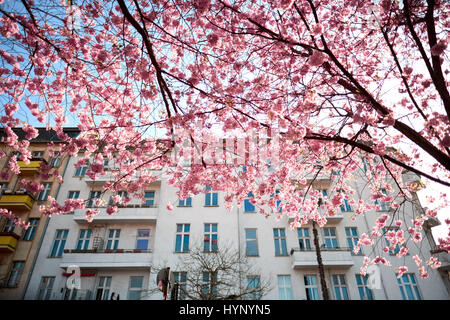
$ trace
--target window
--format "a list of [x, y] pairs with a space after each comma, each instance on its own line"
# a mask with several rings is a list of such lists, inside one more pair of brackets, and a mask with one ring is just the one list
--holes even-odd
[[23, 240], [28, 241], [32, 241], [34, 238], [35, 233], [40, 219], [38, 218], [32, 218], [29, 220], [29, 224], [30, 224], [24, 235]]
[[332, 275], [333, 287], [335, 295], [335, 299], [338, 300], [349, 300], [348, 292], [345, 280], [345, 275], [341, 274], [336, 274], [338, 275]]
[[80, 194], [80, 191], [69, 191], [67, 199], [78, 199]]
[[309, 230], [308, 228], [297, 228], [297, 230], [299, 245], [300, 250], [311, 250], [311, 241], [310, 237]]
[[283, 256], [288, 255], [287, 251], [286, 240], [285, 229], [283, 228], [277, 228], [273, 229], [273, 230], [275, 249], [275, 255], [278, 256]]
[[89, 165], [85, 164], [83, 165], [79, 166], [81, 167], [76, 168], [75, 175], [73, 176], [78, 177], [84, 177], [86, 173], [88, 166]]
[[65, 287], [64, 292], [63, 300], [75, 300], [77, 299], [78, 289], [76, 288], [70, 289], [66, 288]]
[[109, 298], [110, 289], [112, 280], [112, 276], [100, 276], [99, 279], [97, 287], [96, 300], [108, 300]]
[[144, 194], [144, 202], [145, 206], [148, 206], [153, 207], [155, 203], [155, 191], [145, 191]]
[[214, 224], [208, 223], [209, 224], [204, 224], [204, 251], [207, 252], [217, 252], [218, 248], [218, 242], [217, 244], [218, 238], [218, 234], [217, 225], [215, 222]]
[[258, 256], [258, 251], [257, 234], [257, 230], [255, 229], [245, 229], [246, 245], [246, 255], [249, 256]]
[[361, 301], [362, 300], [374, 300], [374, 298], [371, 289], [369, 289], [367, 285], [368, 278], [367, 274], [366, 276], [359, 275], [361, 274], [355, 274], [358, 291], [360, 296]]
[[15, 261], [9, 274], [6, 286], [9, 287], [17, 287], [23, 270], [25, 262], [23, 261]]
[[44, 152], [42, 151], [35, 151], [34, 153], [33, 151], [32, 157], [35, 158], [43, 158]]
[[178, 206], [183, 207], [191, 207], [192, 205], [192, 198], [190, 197], [188, 198], [187, 198], [183, 200], [179, 200], [179, 202]]
[[15, 223], [13, 220], [10, 220], [8, 219], [5, 224], [3, 228], [3, 232], [14, 232], [16, 224]]
[[76, 249], [79, 250], [87, 250], [89, 247], [89, 243], [91, 238], [92, 232], [92, 230], [88, 229], [81, 229], [80, 231]]
[[50, 192], [50, 191], [52, 184], [50, 183], [43, 183], [43, 187], [42, 191], [38, 194], [37, 200], [42, 201], [46, 201]]
[[384, 234], [385, 238], [386, 246], [389, 247], [389, 254], [394, 255], [400, 252], [401, 249], [399, 244], [396, 244], [392, 251], [390, 240], [389, 242], [388, 237], [393, 237], [394, 235], [398, 230], [398, 228], [396, 227], [391, 227], [389, 228], [384, 228]]
[[100, 199], [101, 197], [101, 191], [91, 191], [90, 193], [89, 200], [87, 205], [88, 209], [89, 207], [93, 207], [95, 204], [95, 199]]
[[179, 287], [178, 288], [178, 299], [180, 300], [184, 300], [186, 299], [187, 281], [187, 272], [174, 272], [173, 274], [175, 283], [178, 283]]
[[[345, 194], [344, 196], [344, 200], [343, 198], [344, 203], [340, 206], [341, 211], [343, 212], [347, 212], [352, 211], [352, 208], [349, 203], [347, 199], [345, 199]], [[344, 191], [342, 190], [337, 190], [337, 192], [344, 193]]]
[[399, 278], [397, 278], [397, 282], [398, 282], [402, 297], [403, 300], [421, 300], [421, 298], [414, 274], [410, 273], [405, 273]]
[[120, 229], [109, 229], [107, 240], [107, 244], [106, 249], [109, 250], [116, 250], [118, 247], [120, 235]]
[[148, 250], [150, 241], [150, 233], [151, 235], [150, 229], [139, 229], [138, 231], [137, 229], [137, 234], [136, 249], [143, 250]]
[[50, 166], [55, 167], [59, 167], [59, 166], [61, 162], [61, 156], [60, 152], [55, 152], [53, 157], [50, 160]]
[[215, 297], [217, 294], [217, 284], [216, 286], [217, 280], [217, 273], [209, 272], [202, 272], [202, 293], [203, 297], [201, 298], [208, 298]]
[[252, 192], [249, 192], [248, 194], [248, 198], [244, 200], [244, 212], [255, 212], [255, 206], [250, 202], [254, 199], [250, 199], [254, 197]]
[[[346, 227], [345, 230], [347, 241], [348, 246], [351, 250], [351, 254], [354, 254], [353, 251], [354, 248], [357, 244], [359, 240], [358, 236], [357, 229], [356, 227]], [[357, 254], [362, 254], [361, 248]]]
[[[379, 205], [380, 207], [379, 211], [388, 211], [390, 208], [390, 202], [381, 201], [378, 199], [375, 200], [375, 205]], [[381, 192], [385, 195], [387, 195], [387, 193], [386, 189], [381, 189]]]
[[208, 191], [205, 195], [205, 206], [218, 206], [218, 193], [216, 192], [212, 192], [212, 191], [211, 187], [207, 185], [206, 188], [207, 192]]
[[175, 248], [175, 252], [188, 252], [189, 250], [189, 239], [190, 233], [189, 235], [190, 229], [190, 224], [177, 224], [176, 227], [176, 237]]
[[128, 294], [128, 299], [131, 300], [140, 300], [141, 298], [142, 291], [143, 287], [143, 283], [144, 277], [142, 276], [131, 276], [130, 279]]
[[[80, 194], [80, 191], [69, 191], [67, 199], [78, 199]], [[72, 211], [68, 212], [68, 214], [73, 214], [74, 212], [75, 211]]]
[[50, 300], [54, 282], [55, 278], [56, 277], [43, 277], [42, 276], [41, 281], [39, 288], [37, 300]]
[[[276, 210], [274, 211], [278, 212], [282, 212], [281, 201], [282, 200], [276, 200]], [[271, 198], [273, 198], [277, 196], [280, 192], [280, 190], [276, 190], [276, 193], [271, 195]]]
[[260, 286], [260, 277], [258, 276], [247, 276], [247, 289], [248, 293], [247, 295], [247, 299], [252, 300], [257, 300], [261, 299]]
[[6, 190], [8, 186], [8, 182], [0, 182], [0, 192], [1, 194], [3, 190], [4, 191]]
[[336, 229], [333, 227], [329, 227], [327, 228], [323, 228], [323, 234], [326, 248], [338, 248], [338, 244], [336, 234]]
[[320, 300], [319, 296], [317, 280], [317, 276], [315, 275], [306, 275], [304, 276], [305, 288], [307, 300]]
[[279, 299], [282, 300], [292, 300], [293, 298], [292, 290], [291, 279], [290, 275], [279, 275], [277, 276], [278, 280], [278, 285]]
[[56, 230], [56, 234], [52, 248], [50, 253], [50, 257], [61, 257], [63, 253], [69, 230], [65, 230], [60, 229]]
[[364, 158], [362, 158], [363, 169], [365, 173], [366, 173], [370, 166], [369, 163], [368, 159]]

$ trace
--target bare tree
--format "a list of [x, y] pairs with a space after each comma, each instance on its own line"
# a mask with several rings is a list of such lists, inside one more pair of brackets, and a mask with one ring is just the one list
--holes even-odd
[[195, 247], [189, 250], [189, 254], [183, 256], [173, 271], [180, 270], [179, 274], [183, 273], [183, 282], [175, 280], [178, 285], [178, 298], [182, 299], [203, 300], [239, 300], [243, 299], [256, 300], [260, 299], [271, 290], [269, 279], [260, 277], [260, 271], [235, 249], [230, 246], [221, 246], [217, 251], [211, 252], [205, 252], [202, 247]]

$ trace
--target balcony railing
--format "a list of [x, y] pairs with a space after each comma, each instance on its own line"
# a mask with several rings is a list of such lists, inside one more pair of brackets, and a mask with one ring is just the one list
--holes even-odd
[[26, 164], [25, 161], [17, 161], [18, 164], [20, 168], [21, 174], [21, 175], [26, 176], [33, 175], [37, 173], [37, 172], [40, 168], [42, 164], [43, 163], [47, 164], [46, 160], [42, 158], [32, 158], [29, 164]]
[[[321, 254], [322, 262], [325, 267], [350, 267], [354, 265], [354, 259], [352, 255], [352, 248], [335, 248], [321, 247]], [[295, 269], [299, 269], [313, 267], [318, 267], [316, 252], [315, 248], [299, 249], [301, 248], [293, 248], [290, 253], [291, 253], [293, 265], [291, 266]]]
[[[151, 223], [156, 221], [158, 217], [159, 210], [158, 206], [140, 205], [130, 205], [126, 206], [119, 207], [119, 212], [110, 215], [106, 213], [106, 207], [98, 208], [99, 212], [100, 213], [93, 217], [93, 222], [104, 222], [106, 223], [121, 222]], [[73, 219], [78, 223], [82, 224], [87, 223], [86, 219], [85, 210], [76, 210], [74, 214]]]
[[31, 194], [27, 192], [11, 192], [5, 191], [0, 198], [0, 207], [11, 210], [31, 210], [32, 207], [35, 200]]
[[[329, 222], [340, 222], [344, 217], [341, 211], [340, 211], [334, 216], [326, 217], [328, 223]], [[296, 219], [293, 217], [288, 217], [288, 222], [291, 223]], [[321, 214], [322, 216], [326, 216], [322, 213]], [[300, 214], [300, 218], [302, 215], [303, 214]]]
[[13, 252], [15, 251], [19, 237], [20, 236], [13, 232], [0, 232], [0, 252], [6, 253]]
[[129, 249], [116, 249], [112, 250], [102, 249], [78, 250], [74, 249], [65, 250], [59, 267], [66, 268], [71, 265], [76, 265], [82, 268], [90, 268], [94, 269], [105, 268], [150, 268], [151, 264], [152, 256], [151, 250]]

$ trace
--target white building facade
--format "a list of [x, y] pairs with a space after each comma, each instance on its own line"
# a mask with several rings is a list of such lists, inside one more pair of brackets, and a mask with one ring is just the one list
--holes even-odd
[[[156, 274], [163, 267], [170, 267], [181, 282], [183, 271], [176, 268], [192, 246], [203, 246], [205, 239], [219, 248], [225, 245], [235, 248], [259, 269], [261, 278], [269, 279], [272, 288], [261, 298], [273, 300], [284, 299], [302, 300], [322, 298], [319, 273], [313, 239], [313, 229], [311, 223], [291, 230], [289, 217], [283, 216], [280, 220], [275, 219], [276, 214], [267, 218], [247, 201], [241, 208], [234, 206], [231, 211], [225, 209], [223, 193], [200, 194], [179, 203], [176, 189], [166, 183], [162, 175], [161, 179], [146, 188], [144, 201], [133, 200], [116, 214], [108, 215], [103, 207], [92, 222], [86, 222], [84, 210], [78, 210], [71, 214], [53, 216], [48, 223], [30, 279], [24, 295], [24, 299], [87, 299], [163, 299], [156, 287]], [[417, 272], [417, 267], [411, 257], [419, 252], [428, 258], [435, 247], [430, 228], [440, 222], [434, 219], [427, 222], [426, 238], [419, 249], [411, 245], [407, 259], [401, 261], [392, 255], [392, 267], [380, 266], [379, 289], [369, 289], [366, 278], [359, 276], [365, 253], [369, 254], [370, 247], [363, 247], [360, 254], [353, 254], [351, 248], [362, 233], [369, 233], [381, 212], [372, 212], [353, 218], [353, 209], [345, 203], [340, 214], [332, 219], [322, 228], [318, 228], [321, 252], [330, 299], [373, 299], [377, 300], [428, 299], [448, 300], [448, 262], [443, 261], [441, 270], [430, 269], [428, 279], [422, 279]], [[57, 199], [60, 204], [67, 198], [78, 198], [101, 197], [108, 202], [112, 194], [100, 194], [101, 187], [108, 179], [108, 175], [95, 181], [86, 176], [83, 167], [75, 169], [76, 158], [71, 157]], [[358, 196], [367, 200], [370, 196], [362, 181], [357, 179], [354, 186]], [[72, 270], [79, 268], [81, 281], [79, 289], [71, 289]], [[395, 266], [406, 265], [410, 271], [397, 280]], [[317, 189], [326, 190], [330, 187], [330, 180], [318, 180]], [[402, 210], [413, 218], [414, 210], [410, 203]], [[174, 204], [174, 210], [167, 210], [167, 202]]]

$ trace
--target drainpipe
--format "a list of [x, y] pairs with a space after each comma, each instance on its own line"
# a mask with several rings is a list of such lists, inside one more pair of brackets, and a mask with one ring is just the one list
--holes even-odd
[[[39, 241], [38, 247], [35, 254], [31, 268], [31, 269], [28, 275], [24, 290], [21, 297], [21, 301], [25, 299], [25, 295], [27, 291], [36, 262], [43, 242], [44, 237], [50, 221], [51, 217], [48, 217], [48, 218], [45, 224], [41, 237]], [[71, 157], [70, 155], [67, 160], [63, 171], [63, 175], [62, 175], [64, 178]], [[55, 194], [55, 199], [57, 199], [61, 187], [60, 183]]]
[[238, 243], [239, 267], [239, 273], [240, 271], [239, 278], [239, 295], [243, 294], [242, 293], [241, 288], [242, 288], [241, 269], [241, 251], [240, 232], [240, 225], [239, 218], [240, 212], [239, 207], [236, 208], [237, 212], [237, 227], [238, 239]]

